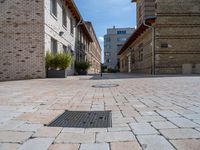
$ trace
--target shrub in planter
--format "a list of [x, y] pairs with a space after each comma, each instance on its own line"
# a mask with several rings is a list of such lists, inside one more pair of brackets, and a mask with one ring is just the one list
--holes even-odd
[[79, 75], [87, 75], [87, 72], [90, 67], [91, 67], [91, 63], [87, 61], [79, 61], [81, 62], [76, 62], [75, 64], [75, 68]]
[[45, 60], [46, 58], [46, 63], [47, 77], [52, 78], [65, 78], [67, 76], [67, 72], [66, 70], [70, 65], [72, 61], [72, 56], [68, 53], [59, 53], [53, 54], [48, 52], [46, 55]]

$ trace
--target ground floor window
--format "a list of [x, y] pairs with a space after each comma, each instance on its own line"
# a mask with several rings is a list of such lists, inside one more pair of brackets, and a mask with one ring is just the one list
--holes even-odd
[[57, 40], [56, 40], [53, 38], [51, 38], [51, 52], [53, 53], [57, 53], [58, 50], [56, 49], [58, 49]]

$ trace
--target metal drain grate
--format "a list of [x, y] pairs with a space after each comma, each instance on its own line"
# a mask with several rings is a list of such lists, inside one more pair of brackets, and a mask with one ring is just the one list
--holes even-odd
[[46, 126], [53, 127], [65, 127], [82, 128], [107, 128], [112, 126], [112, 120], [111, 111], [74, 111], [67, 111], [65, 112], [59, 116], [48, 125]]
[[108, 88], [120, 86], [117, 84], [95, 84], [97, 85], [93, 85], [92, 87], [97, 88]]

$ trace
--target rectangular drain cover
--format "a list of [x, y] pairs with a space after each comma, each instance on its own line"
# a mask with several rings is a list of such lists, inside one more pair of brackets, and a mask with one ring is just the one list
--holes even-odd
[[65, 111], [64, 113], [59, 116], [48, 125], [46, 126], [53, 127], [65, 127], [82, 128], [105, 128], [112, 127], [112, 120], [111, 111]]

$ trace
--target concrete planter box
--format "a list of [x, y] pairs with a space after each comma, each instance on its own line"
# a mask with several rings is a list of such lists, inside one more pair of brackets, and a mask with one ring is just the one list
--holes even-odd
[[47, 78], [66, 78], [67, 76], [67, 70], [47, 70]]
[[87, 75], [89, 73], [86, 71], [81, 71], [80, 70], [79, 75]]

